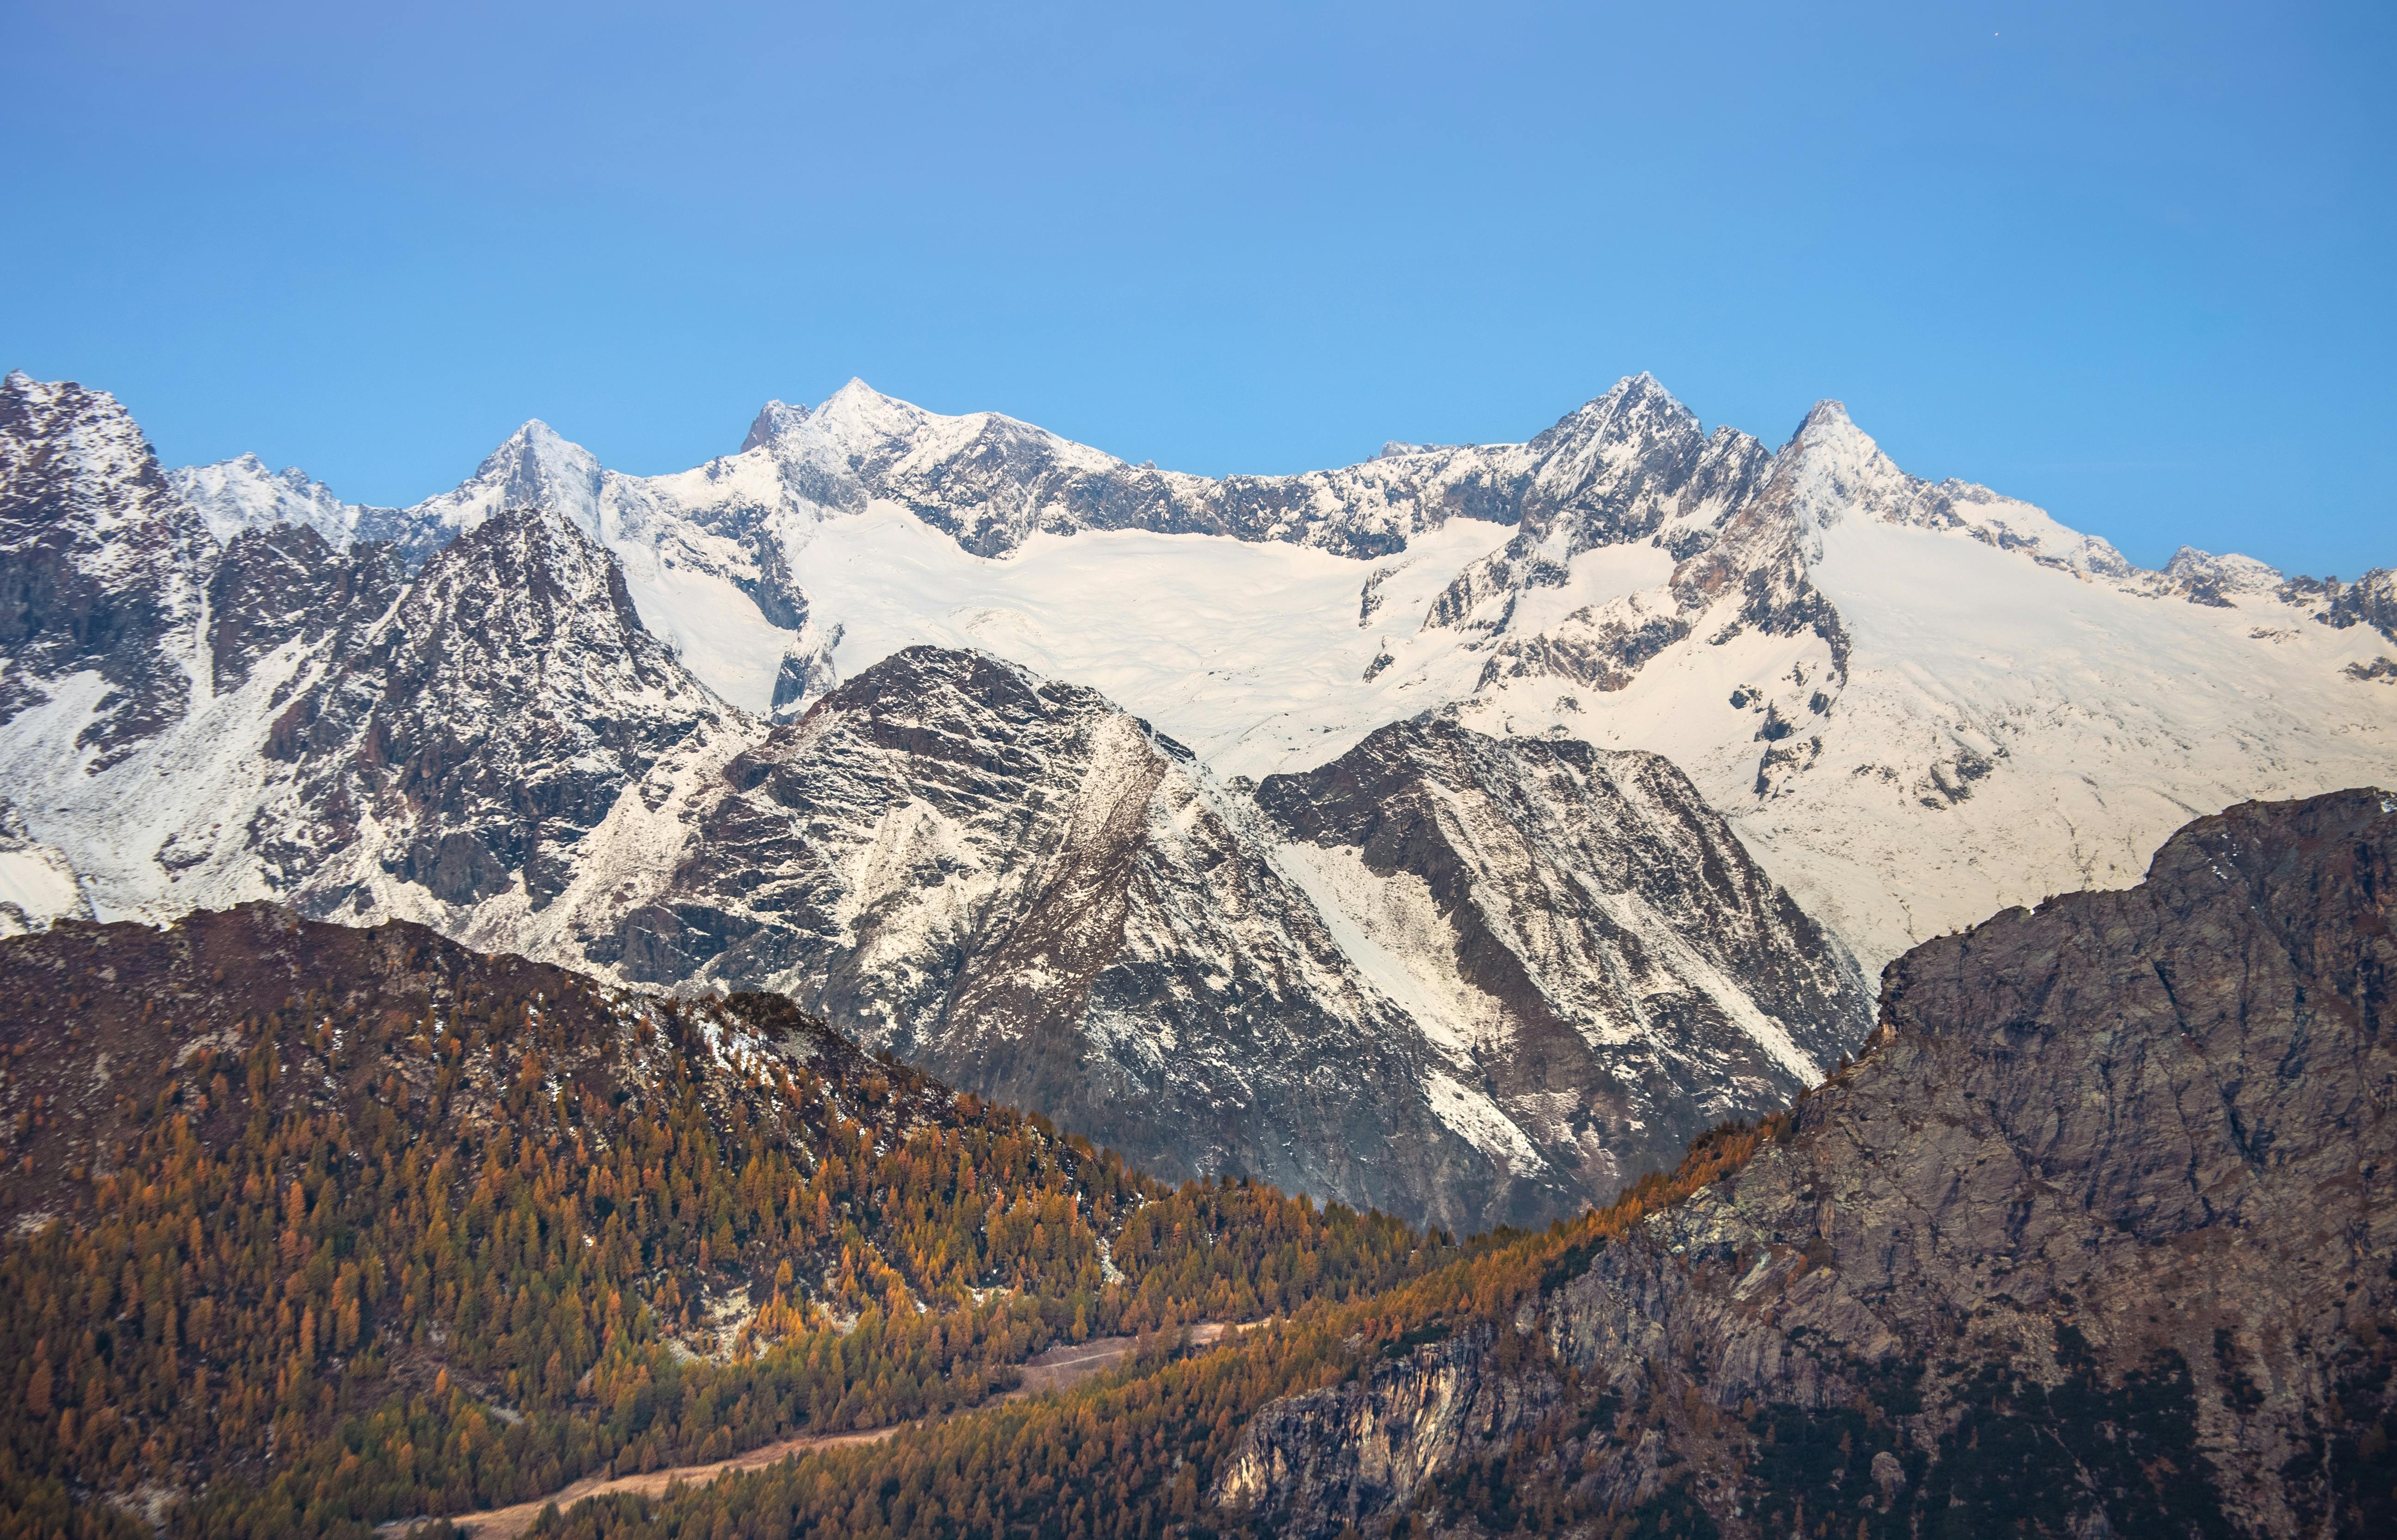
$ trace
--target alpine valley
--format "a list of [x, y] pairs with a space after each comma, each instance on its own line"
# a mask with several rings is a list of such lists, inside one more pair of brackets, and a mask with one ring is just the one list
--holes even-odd
[[1522, 445], [1388, 448], [1371, 462], [1298, 476], [1208, 479], [1133, 466], [998, 415], [941, 418], [852, 383], [814, 409], [770, 402], [736, 453], [673, 476], [625, 476], [531, 422], [458, 488], [407, 509], [363, 507], [250, 458], [168, 473], [112, 396], [12, 373], [0, 393], [0, 915], [20, 929], [63, 917], [157, 921], [262, 898], [352, 924], [396, 919], [628, 984], [770, 989], [963, 1088], [1043, 1110], [1166, 1177], [1232, 1172], [1465, 1231], [1568, 1215], [1675, 1161], [1691, 1134], [1779, 1108], [1864, 1040], [1880, 967], [1914, 943], [2055, 891], [2130, 881], [2173, 826], [2234, 801], [2397, 781], [2397, 576], [2314, 581], [2186, 549], [2159, 573], [1983, 488], [1908, 477], [1829, 402], [1781, 449], [1700, 422], [1646, 375], [1627, 380]]

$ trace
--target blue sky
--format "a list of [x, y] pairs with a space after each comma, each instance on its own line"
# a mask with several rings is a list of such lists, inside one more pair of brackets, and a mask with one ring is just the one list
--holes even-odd
[[367, 502], [408, 502], [454, 483], [518, 421], [539, 415], [624, 470], [674, 470], [734, 447], [761, 399], [819, 400], [851, 375], [941, 411], [998, 408], [1133, 459], [1204, 472], [1291, 470], [1364, 458], [1385, 441], [1521, 438], [1630, 371], [1650, 369], [1702, 416], [1781, 441], [1814, 398], [1837, 395], [1908, 470], [1989, 482], [2157, 564], [2183, 541], [2319, 573], [2397, 563], [2393, 389], [2397, 9], [2384, 5], [1472, 5], [567, 6], [0, 4], [0, 365], [115, 390], [173, 463], [254, 450]]

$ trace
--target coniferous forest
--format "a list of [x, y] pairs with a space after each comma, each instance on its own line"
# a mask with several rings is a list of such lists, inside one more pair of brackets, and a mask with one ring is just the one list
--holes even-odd
[[973, 1405], [1013, 1383], [1016, 1364], [1053, 1344], [1261, 1318], [1388, 1287], [1453, 1252], [1396, 1223], [1238, 1183], [1167, 1187], [1038, 1118], [955, 1094], [902, 1066], [868, 1057], [772, 996], [668, 1000], [619, 996], [560, 970], [475, 953], [412, 926], [341, 931], [259, 906], [156, 929], [72, 925], [6, 944], [14, 1000], [5, 1069], [14, 1118], [0, 1197], [14, 1232], [0, 1270], [0, 1342], [7, 1344], [0, 1479], [14, 1498], [10, 1533], [133, 1532], [136, 1512], [193, 1535], [359, 1533], [376, 1520], [520, 1501], [594, 1470], [634, 1471], [718, 1458], [797, 1431], [866, 1428]]

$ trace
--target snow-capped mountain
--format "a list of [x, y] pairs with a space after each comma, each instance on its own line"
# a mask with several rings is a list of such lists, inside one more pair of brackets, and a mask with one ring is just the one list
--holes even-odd
[[1652, 1167], [1707, 1120], [1771, 1105], [1855, 1042], [1866, 1022], [1856, 971], [2005, 904], [2132, 877], [2171, 827], [2230, 801], [2397, 779], [2397, 604], [2385, 570], [2348, 586], [2188, 551], [2159, 573], [1987, 489], [1909, 477], [1828, 402], [1779, 450], [1697, 418], [1641, 375], [1519, 446], [1411, 447], [1334, 472], [1212, 480], [1132, 465], [1000, 416], [939, 417], [852, 383], [814, 409], [769, 403], [739, 451], [672, 476], [627, 477], [535, 422], [454, 489], [405, 510], [363, 510], [249, 460], [166, 476], [114, 400], [12, 375], [0, 386], [7, 667], [0, 675], [0, 761], [18, 816], [1, 857], [20, 924], [80, 904], [106, 918], [275, 896], [317, 915], [403, 916], [468, 940], [648, 980], [770, 984], [971, 1088], [1050, 1105], [1162, 1170], [1235, 1170], [1466, 1225], [1556, 1212]]
[[444, 542], [437, 528], [404, 510], [349, 503], [295, 466], [274, 473], [253, 453], [213, 464], [167, 471], [167, 482], [179, 497], [198, 515], [220, 543], [228, 543], [243, 530], [288, 525], [311, 529], [337, 550], [360, 542], [393, 544], [395, 560], [412, 572]]
[[1818, 407], [1782, 449], [1699, 420], [1647, 375], [1628, 379], [1522, 445], [1390, 448], [1364, 464], [1293, 476], [1208, 479], [1133, 465], [994, 413], [943, 418], [850, 383], [813, 410], [770, 403], [737, 452], [675, 476], [622, 477], [531, 424], [462, 488], [408, 512], [425, 530], [458, 529], [534, 453], [576, 469], [542, 482], [621, 560], [642, 619], [730, 703], [788, 718], [839, 679], [914, 643], [979, 648], [1108, 693], [1233, 777], [1311, 769], [1386, 723], [1453, 703], [1493, 735], [1562, 730], [1598, 744], [1658, 750], [1687, 770], [1772, 872], [1875, 968], [1910, 944], [2050, 892], [2132, 880], [2172, 827], [2246, 797], [2301, 795], [2397, 776], [2397, 599], [2386, 569], [2350, 584], [2286, 577], [2250, 558], [2184, 552], [2159, 573], [1989, 489], [1907, 475], [1832, 402]]
[[320, 914], [433, 918], [456, 932], [469, 914], [491, 928], [544, 906], [567, 886], [583, 835], [690, 753], [730, 755], [757, 730], [680, 665], [639, 620], [617, 565], [566, 512], [518, 505], [473, 522], [410, 578], [382, 544], [329, 545], [314, 523], [243, 528], [220, 548], [192, 509], [173, 499], [139, 433], [110, 397], [10, 378], [0, 386], [8, 478], [0, 493], [22, 537], [0, 550], [9, 582], [51, 603], [12, 651], [0, 757], [22, 827], [17, 845], [71, 866], [74, 897], [99, 914], [167, 914], [266, 896]]
[[[1327, 823], [1294, 780], [1230, 783], [1092, 689], [1045, 679], [979, 651], [915, 648], [877, 663], [784, 726], [723, 703], [643, 620], [622, 562], [599, 542], [661, 506], [539, 429], [527, 429], [460, 491], [411, 514], [448, 537], [411, 578], [387, 545], [330, 546], [314, 521], [245, 528], [195, 559], [200, 602], [151, 626], [145, 645], [192, 681], [181, 710], [103, 765], [74, 751], [77, 676], [9, 724], [0, 758], [31, 809], [19, 859], [39, 908], [35, 829], [55, 830], [95, 912], [161, 914], [267, 895], [327, 918], [419, 918], [479, 945], [529, 952], [646, 982], [764, 984], [793, 993], [870, 1043], [952, 1071], [970, 1088], [1040, 1106], [1169, 1172], [1242, 1172], [1467, 1229], [1565, 1213], [1668, 1159], [1695, 1129], [1777, 1105], [1866, 1031], [1869, 998], [1853, 962], [1771, 883], [1679, 773], [1654, 757], [1568, 743], [1505, 744], [1444, 721], [1389, 728], [1324, 771], [1348, 789]], [[67, 498], [52, 511], [70, 527], [109, 515]], [[1422, 830], [1399, 850], [1368, 819]]]

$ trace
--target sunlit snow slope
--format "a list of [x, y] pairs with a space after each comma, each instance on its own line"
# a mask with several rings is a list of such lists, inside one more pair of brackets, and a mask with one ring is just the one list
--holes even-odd
[[2396, 608], [2387, 572], [2347, 586], [2285, 578], [2256, 562], [2187, 553], [2161, 573], [2136, 570], [2108, 545], [1982, 488], [1907, 477], [1830, 403], [1779, 450], [1697, 419], [1645, 375], [1623, 382], [1523, 445], [1403, 448], [1359, 465], [1294, 476], [1210, 479], [1133, 465], [994, 413], [943, 418], [851, 383], [817, 408], [769, 404], [739, 451], [675, 475], [623, 476], [537, 422], [514, 435], [464, 485], [408, 510], [342, 510], [303, 475], [238, 461], [171, 475], [219, 538], [243, 523], [301, 517], [322, 531], [388, 531], [409, 566], [510, 504], [539, 502], [613, 553], [643, 624], [697, 677], [743, 712], [791, 718], [837, 683], [911, 643], [976, 647], [1107, 693], [1230, 778], [1304, 770], [1346, 751], [1380, 724], [1445, 706], [1495, 735], [1561, 732], [1607, 746], [1654, 748], [1683, 767], [1774, 873], [1874, 966], [1915, 941], [2056, 891], [2131, 879], [2170, 827], [2232, 801], [2397, 779]]
[[1685, 768], [1773, 870], [1875, 967], [1913, 943], [2054, 891], [2132, 880], [2173, 826], [2234, 801], [2397, 781], [2397, 651], [2388, 573], [2347, 586], [2288, 579], [2255, 561], [2186, 552], [2162, 573], [2136, 570], [2108, 545], [1982, 488], [1907, 477], [1831, 403], [1779, 450], [1697, 420], [1646, 376], [1627, 381], [1524, 445], [1403, 448], [1364, 464], [1299, 476], [1212, 480], [1138, 467], [994, 414], [941, 418], [851, 383], [817, 409], [769, 405], [740, 452], [675, 476], [623, 477], [532, 423], [459, 489], [410, 511], [422, 531], [456, 531], [514, 497], [550, 496], [619, 556], [644, 622], [729, 702], [788, 716], [838, 680], [912, 643], [976, 647], [1102, 690], [1194, 748], [1219, 775], [1258, 777], [1322, 764], [1383, 723], [1450, 704], [1490, 732], [1554, 732], [1663, 753]]

